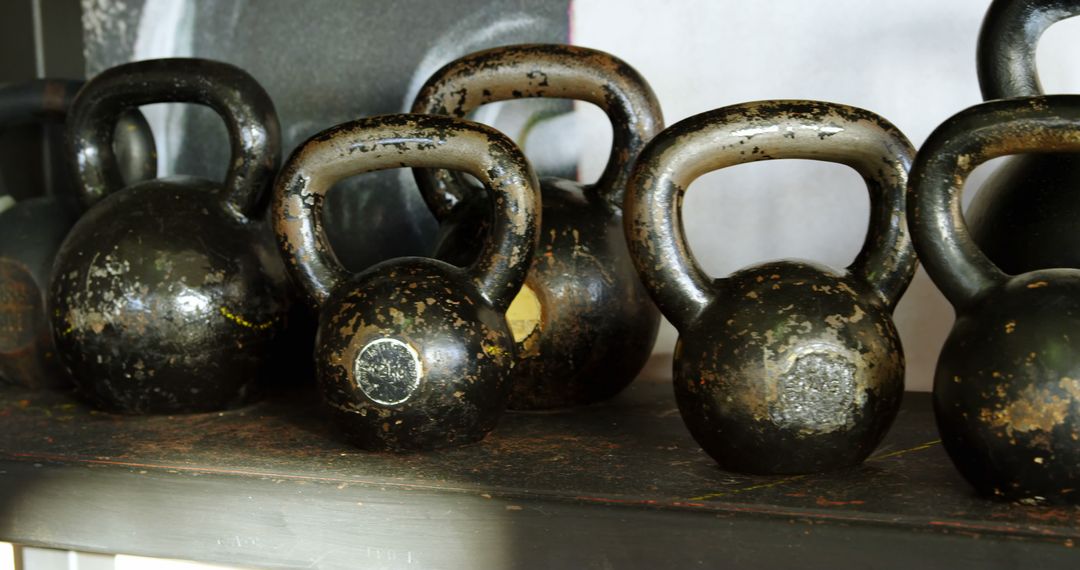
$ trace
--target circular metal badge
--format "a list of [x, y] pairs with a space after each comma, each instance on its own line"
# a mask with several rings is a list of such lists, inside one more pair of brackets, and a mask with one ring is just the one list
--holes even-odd
[[409, 345], [399, 340], [391, 338], [381, 338], [368, 343], [359, 353], [354, 363], [354, 375], [360, 389], [374, 402], [385, 405], [399, 404], [408, 400], [419, 386], [421, 374], [421, 367], [417, 352]]

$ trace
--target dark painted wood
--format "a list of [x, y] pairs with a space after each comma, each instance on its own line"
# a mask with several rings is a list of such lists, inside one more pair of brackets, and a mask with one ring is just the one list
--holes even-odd
[[91, 410], [64, 394], [0, 390], [0, 539], [28, 544], [265, 566], [343, 568], [525, 568], [687, 567], [693, 564], [738, 568], [939, 567], [960, 564], [982, 568], [1076, 568], [1080, 561], [1080, 508], [1026, 506], [980, 499], [955, 471], [937, 440], [929, 394], [909, 393], [890, 434], [874, 456], [857, 468], [827, 475], [756, 477], [723, 472], [692, 440], [679, 418], [670, 387], [670, 360], [654, 360], [637, 383], [608, 403], [559, 413], [511, 413], [481, 444], [412, 456], [361, 452], [342, 440], [320, 416], [315, 393], [278, 393], [260, 404], [222, 413], [151, 417], [120, 417]]

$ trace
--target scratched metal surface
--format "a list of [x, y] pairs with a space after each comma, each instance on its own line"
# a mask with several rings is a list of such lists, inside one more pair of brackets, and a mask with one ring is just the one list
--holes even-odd
[[668, 361], [654, 359], [644, 374], [626, 393], [605, 404], [559, 413], [510, 413], [481, 444], [453, 450], [409, 455], [367, 453], [348, 446], [322, 417], [312, 393], [275, 394], [262, 403], [229, 412], [161, 417], [124, 417], [95, 412], [67, 394], [0, 390], [0, 462], [76, 464], [138, 476], [148, 470], [231, 475], [239, 479], [254, 477], [433, 490], [440, 492], [539, 498], [696, 511], [796, 515], [826, 522], [866, 522], [978, 534], [993, 533], [1071, 544], [1080, 537], [1080, 508], [1048, 508], [993, 502], [976, 497], [955, 471], [937, 440], [928, 394], [909, 393], [893, 429], [877, 452], [862, 467], [838, 473], [787, 477], [748, 477], [722, 471], [692, 442], [677, 413], [669, 382]]

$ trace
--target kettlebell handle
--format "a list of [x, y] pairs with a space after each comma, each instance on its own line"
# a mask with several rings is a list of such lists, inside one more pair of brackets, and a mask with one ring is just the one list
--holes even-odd
[[[613, 143], [607, 165], [594, 187], [606, 193], [604, 198], [621, 209], [625, 186], [635, 158], [648, 140], [664, 127], [662, 114], [657, 98], [642, 76], [627, 63], [607, 53], [582, 47], [552, 44], [522, 44], [479, 51], [450, 62], [431, 76], [416, 95], [411, 112], [446, 115], [462, 118], [482, 104], [514, 99], [546, 97], [579, 100], [595, 104], [607, 114], [612, 123]], [[427, 204], [438, 220], [444, 219], [454, 204], [463, 199], [461, 182], [445, 170], [436, 171], [416, 170], [415, 177]]]
[[1036, 54], [1038, 41], [1045, 30], [1055, 23], [1067, 18], [1080, 15], [1080, 2], [1073, 0], [995, 0], [986, 13], [979, 35], [977, 51], [977, 69], [982, 95], [985, 100], [1037, 96], [1043, 93], [1036, 66]]
[[1054, 95], [991, 101], [974, 106], [949, 118], [932, 133], [920, 150], [912, 168], [908, 199], [913, 204], [908, 214], [918, 254], [931, 278], [950, 302], [958, 309], [973, 303], [982, 292], [1002, 284], [1008, 277], [979, 248], [971, 237], [961, 211], [961, 192], [965, 179], [981, 163], [997, 157], [1018, 153], [1080, 152], [1080, 95]]
[[348, 122], [316, 134], [293, 152], [276, 180], [273, 198], [272, 219], [280, 248], [302, 286], [309, 303], [318, 308], [349, 275], [333, 253], [322, 224], [322, 206], [325, 194], [334, 183], [346, 177], [389, 168], [439, 168], [465, 171], [480, 180], [491, 194], [495, 217], [477, 259], [467, 270], [481, 295], [499, 311], [504, 313], [523, 283], [538, 239], [540, 197], [536, 177], [523, 154], [510, 139], [493, 129], [480, 124], [444, 116], [408, 115], [384, 115]]
[[683, 195], [693, 181], [708, 172], [743, 163], [780, 158], [821, 160], [843, 164], [855, 169], [865, 180], [870, 196], [869, 227], [861, 251], [846, 271], [867, 283], [886, 306], [892, 309], [910, 282], [916, 261], [904, 219], [907, 172], [915, 152], [907, 138], [889, 122], [868, 111], [838, 104], [810, 101], [757, 101], [731, 106], [692, 116], [668, 128], [653, 139], [638, 158], [627, 192], [624, 223], [631, 258], [662, 312], [682, 331], [714, 300], [720, 282], [714, 283], [690, 254], [682, 226], [681, 211]]
[[232, 65], [221, 62], [194, 58], [173, 58], [139, 61], [110, 68], [87, 82], [74, 101], [68, 123], [68, 142], [80, 184], [81, 199], [87, 207], [123, 186], [111, 144], [114, 127], [121, 113], [141, 105], [170, 102], [196, 103], [213, 108], [225, 123], [230, 137], [231, 157], [221, 202], [227, 211], [244, 219], [256, 218], [263, 205], [263, 200], [280, 160], [280, 128], [273, 104], [266, 92], [248, 73]]
[[[38, 79], [30, 81], [0, 86], [0, 128], [35, 122], [63, 122], [84, 80]], [[156, 165], [155, 146], [152, 131], [142, 114], [135, 109], [122, 115], [115, 131], [123, 134], [116, 149], [121, 152], [120, 165], [125, 169], [121, 176], [131, 183], [156, 177]]]

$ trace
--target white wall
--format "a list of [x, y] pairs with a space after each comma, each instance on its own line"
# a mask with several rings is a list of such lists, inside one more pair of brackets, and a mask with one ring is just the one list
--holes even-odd
[[[661, 101], [667, 124], [707, 110], [744, 101], [781, 98], [819, 99], [858, 106], [880, 114], [898, 126], [918, 147], [938, 124], [956, 112], [980, 101], [974, 62], [977, 35], [988, 0], [907, 0], [903, 2], [871, 2], [864, 0], [771, 0], [767, 2], [724, 0], [574, 0], [572, 15], [573, 43], [607, 51], [627, 60], [649, 80]], [[684, 222], [693, 252], [709, 273], [718, 277], [747, 265], [778, 258], [808, 258], [839, 267], [851, 262], [864, 237], [868, 216], [868, 199], [860, 178], [844, 166], [804, 161], [773, 161], [736, 167], [702, 177], [692, 188], [685, 201]], [[895, 313], [908, 361], [907, 389], [929, 390], [938, 351], [953, 321], [952, 310], [921, 269]], [[1044, 36], [1037, 55], [1044, 85], [1048, 92], [1080, 92], [1080, 17], [1054, 25]], [[579, 136], [583, 180], [594, 180], [603, 167], [610, 142], [610, 128], [598, 108], [580, 111], [573, 131]], [[656, 352], [671, 352], [675, 330], [665, 323]], [[988, 172], [989, 168], [978, 171], [971, 187]]]

